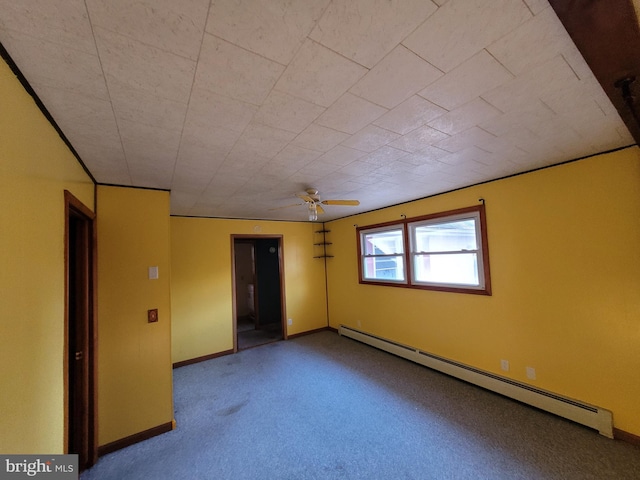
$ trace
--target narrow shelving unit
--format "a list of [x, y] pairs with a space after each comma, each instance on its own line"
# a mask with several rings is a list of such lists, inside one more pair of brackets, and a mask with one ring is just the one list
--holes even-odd
[[313, 256], [315, 258], [333, 258], [333, 255], [329, 255], [327, 252], [327, 246], [331, 245], [333, 242], [328, 242], [326, 236], [330, 231], [323, 228], [323, 229], [313, 232], [317, 235], [321, 235], [321, 241], [314, 243], [314, 246], [321, 247], [322, 249], [322, 254]]

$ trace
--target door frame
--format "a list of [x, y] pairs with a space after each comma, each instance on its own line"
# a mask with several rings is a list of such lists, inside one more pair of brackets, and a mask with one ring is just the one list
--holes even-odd
[[69, 282], [70, 266], [70, 224], [72, 218], [81, 222], [86, 232], [86, 237], [81, 246], [85, 260], [82, 266], [84, 271], [82, 275], [87, 284], [81, 299], [82, 319], [84, 330], [83, 360], [84, 366], [82, 374], [85, 387], [82, 402], [82, 419], [84, 432], [79, 460], [80, 471], [95, 464], [98, 458], [97, 397], [97, 320], [96, 308], [97, 276], [97, 244], [96, 215], [70, 192], [64, 190], [64, 219], [65, 223], [64, 238], [64, 349], [63, 353], [64, 385], [64, 452], [68, 454], [71, 423], [69, 408], [70, 404], [69, 394], [72, 381], [69, 370], [70, 348], [70, 310], [70, 286]]
[[[282, 331], [284, 340], [288, 340], [287, 323], [285, 286], [284, 271], [283, 235], [230, 234], [231, 246], [232, 296], [233, 341], [233, 352], [238, 353], [237, 336], [237, 303], [236, 280], [235, 255], [235, 244], [236, 240], [247, 241], [269, 239], [278, 239], [278, 263], [280, 283], [281, 319]], [[257, 299], [257, 288], [254, 281], [254, 299]]]

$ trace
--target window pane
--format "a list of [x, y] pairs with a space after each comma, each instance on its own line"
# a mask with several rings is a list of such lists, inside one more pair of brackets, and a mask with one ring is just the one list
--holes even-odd
[[376, 232], [363, 235], [363, 250], [365, 255], [376, 255], [399, 254], [403, 253], [404, 249], [403, 235], [402, 230], [390, 230], [388, 231]]
[[479, 280], [477, 264], [477, 254], [473, 253], [463, 253], [459, 254], [442, 254], [438, 255], [418, 254], [414, 256], [414, 274], [416, 282], [423, 282], [441, 284], [447, 284], [470, 285], [479, 286]]
[[385, 256], [383, 257], [366, 257], [363, 259], [364, 265], [364, 278], [369, 279], [381, 280], [402, 281], [406, 280], [405, 279], [403, 256]]
[[464, 219], [464, 220], [428, 225], [424, 225], [415, 227], [415, 243], [414, 250], [417, 252], [440, 252], [447, 251], [478, 250], [478, 245], [476, 235], [476, 230], [475, 219]]

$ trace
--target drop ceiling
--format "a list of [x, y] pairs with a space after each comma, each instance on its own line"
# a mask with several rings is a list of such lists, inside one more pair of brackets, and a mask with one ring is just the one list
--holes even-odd
[[298, 203], [295, 194], [313, 186], [324, 199], [359, 199], [360, 206], [327, 206], [321, 220], [330, 220], [467, 186], [634, 144], [632, 137], [547, 0], [137, 0], [0, 0], [0, 41], [98, 183], [171, 190], [171, 213], [175, 215], [306, 221], [306, 207], [278, 208]]

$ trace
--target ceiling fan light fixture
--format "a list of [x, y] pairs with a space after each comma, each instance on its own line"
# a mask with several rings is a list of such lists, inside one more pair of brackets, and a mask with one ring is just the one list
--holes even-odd
[[308, 209], [309, 221], [316, 221], [317, 219], [317, 211], [316, 204], [314, 203], [309, 203], [308, 205]]

